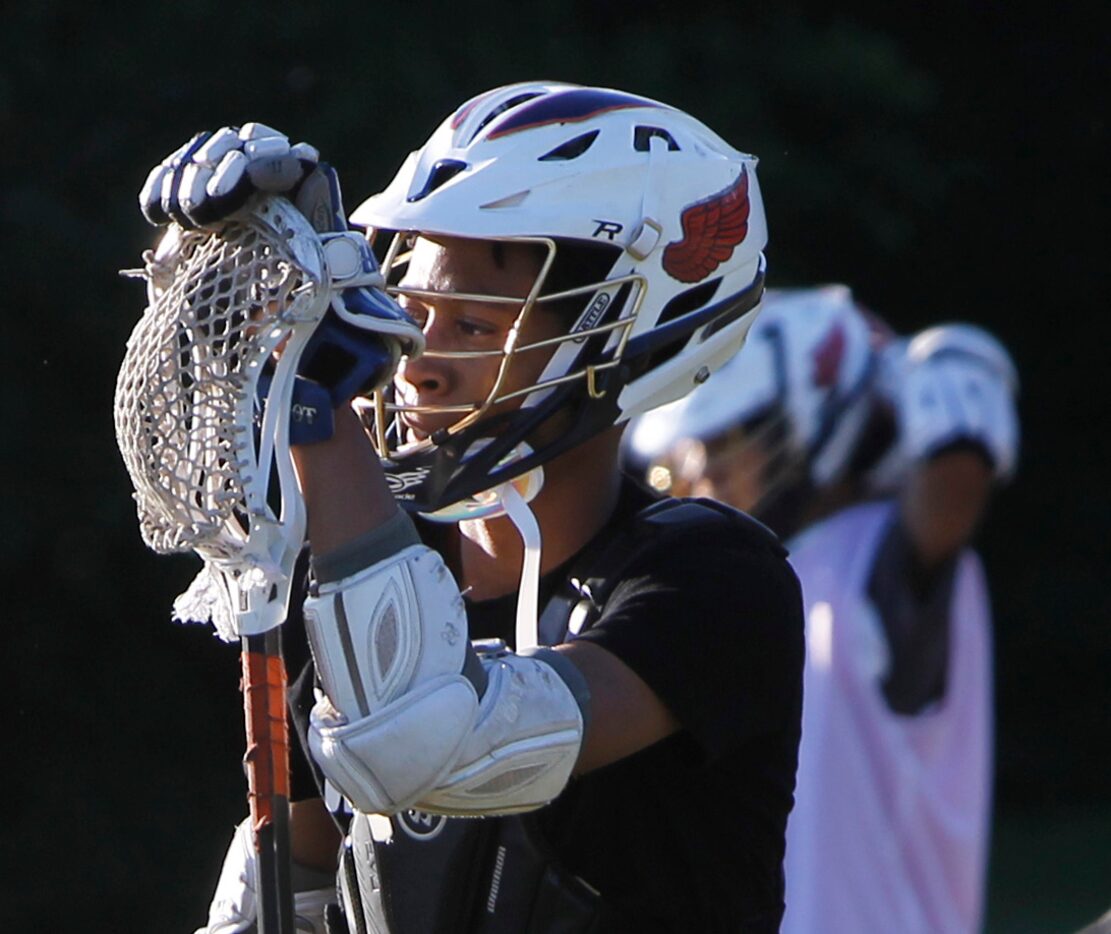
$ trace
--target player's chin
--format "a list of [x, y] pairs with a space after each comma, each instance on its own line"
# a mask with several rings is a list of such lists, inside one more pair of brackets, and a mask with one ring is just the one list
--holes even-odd
[[424, 441], [439, 431], [449, 428], [458, 420], [458, 416], [447, 414], [434, 415], [426, 413], [408, 413], [402, 413], [401, 420], [404, 427], [406, 442], [411, 443]]

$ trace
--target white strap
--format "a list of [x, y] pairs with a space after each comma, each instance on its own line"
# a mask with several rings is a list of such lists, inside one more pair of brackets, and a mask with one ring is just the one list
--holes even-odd
[[537, 646], [538, 596], [541, 559], [541, 532], [533, 513], [511, 482], [497, 487], [495, 491], [506, 513], [521, 536], [524, 547], [524, 555], [516, 614], [515, 650], [519, 653]]

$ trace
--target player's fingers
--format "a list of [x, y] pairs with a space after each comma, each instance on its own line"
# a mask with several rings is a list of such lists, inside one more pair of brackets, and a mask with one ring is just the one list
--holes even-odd
[[194, 156], [194, 161], [214, 169], [229, 152], [241, 148], [241, 142], [236, 127], [223, 127], [210, 137], [197, 151]]
[[184, 167], [182, 172], [179, 193], [179, 200], [182, 210], [190, 219], [194, 223], [199, 225], [201, 222], [195, 213], [206, 198], [206, 185], [213, 175], [213, 169], [201, 164], [192, 163]]
[[288, 138], [278, 130], [260, 122], [253, 121], [243, 124], [239, 131], [239, 138], [244, 141], [264, 139], [267, 138], [280, 138], [285, 141], [288, 148]]
[[219, 199], [228, 198], [243, 181], [246, 168], [248, 164], [248, 158], [243, 152], [237, 150], [227, 153], [216, 167], [207, 184], [207, 194], [211, 197]]
[[319, 163], [320, 155], [319, 150], [315, 147], [305, 142], [300, 142], [290, 148], [290, 152], [303, 163], [309, 163], [314, 166]]
[[170, 218], [163, 209], [162, 205], [163, 189], [164, 184], [170, 177], [173, 171], [167, 164], [159, 164], [151, 170], [139, 193], [139, 204], [144, 217], [152, 224], [157, 226], [166, 224], [170, 222]]
[[217, 167], [206, 175], [203, 191], [198, 196], [191, 208], [190, 215], [195, 224], [202, 226], [214, 223], [230, 215], [243, 206], [252, 190], [245, 174], [248, 159], [242, 151], [236, 149], [226, 153]]
[[196, 226], [183, 210], [180, 201], [180, 190], [185, 168], [191, 164], [194, 155], [213, 134], [208, 130], [195, 135], [173, 160], [173, 168], [169, 186], [163, 183], [162, 210], [173, 220], [183, 227], [191, 229]]
[[196, 135], [164, 159], [150, 171], [139, 195], [140, 207], [144, 215], [150, 223], [157, 225], [168, 224], [172, 219], [166, 210], [169, 200], [174, 169], [185, 156], [196, 139]]

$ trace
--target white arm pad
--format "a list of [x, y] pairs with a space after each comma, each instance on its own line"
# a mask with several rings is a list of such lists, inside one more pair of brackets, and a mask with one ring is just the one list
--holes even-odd
[[469, 648], [465, 607], [457, 587], [439, 555], [423, 545], [413, 544], [349, 577], [319, 586], [317, 593], [306, 600], [304, 607], [306, 627], [320, 681], [334, 708], [351, 722], [376, 712], [414, 689], [441, 675], [460, 676]]
[[305, 618], [314, 657], [325, 693], [312, 710], [309, 735], [311, 752], [327, 778], [359, 809], [369, 813], [393, 813], [413, 807], [451, 814], [497, 814], [532, 809], [551, 801], [565, 786], [578, 755], [584, 728], [585, 681], [570, 662], [547, 649], [527, 658], [508, 653], [477, 659], [468, 641], [464, 605], [454, 581], [438, 554], [422, 545], [411, 545], [357, 573], [322, 587], [305, 604]]
[[954, 442], [969, 441], [980, 444], [993, 463], [997, 477], [1007, 479], [1013, 474], [1017, 459], [1019, 432], [1015, 403], [1018, 386], [1014, 367], [1005, 349], [991, 335], [971, 325], [946, 325], [926, 330], [909, 341], [896, 364], [897, 377], [892, 391], [900, 430], [899, 450], [907, 466], [931, 456]]

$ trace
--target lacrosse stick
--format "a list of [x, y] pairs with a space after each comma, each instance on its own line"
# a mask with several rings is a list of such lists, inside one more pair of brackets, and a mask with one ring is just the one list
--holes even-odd
[[205, 561], [203, 571], [174, 605], [179, 619], [212, 620], [223, 639], [241, 639], [249, 798], [259, 862], [259, 930], [264, 934], [294, 934], [288, 848], [289, 760], [285, 697], [286, 679], [278, 627], [287, 615], [294, 565], [304, 541], [306, 517], [289, 453], [291, 404], [297, 367], [308, 340], [329, 307], [337, 277], [330, 272], [328, 256], [350, 256], [350, 234], [318, 235], [287, 200], [263, 195], [232, 220], [212, 230], [187, 231], [172, 225], [154, 250], [144, 254], [149, 306], [131, 335], [116, 387], [115, 426], [118, 443], [134, 487], [142, 538], [159, 553], [194, 551]]

